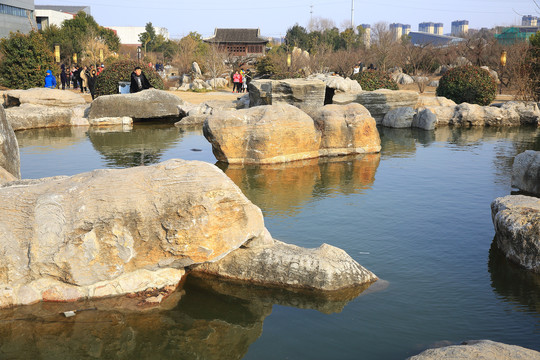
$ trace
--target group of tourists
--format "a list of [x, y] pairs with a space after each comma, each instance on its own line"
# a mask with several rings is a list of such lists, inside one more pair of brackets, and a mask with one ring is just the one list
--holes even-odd
[[[81, 93], [89, 92], [94, 100], [95, 96], [95, 84], [97, 76], [105, 69], [103, 64], [96, 69], [93, 64], [90, 67], [73, 65], [71, 70], [63, 64], [61, 66], [60, 78], [62, 90], [70, 89], [70, 84], [73, 89], [80, 89]], [[51, 70], [47, 70], [46, 74], [44, 87], [53, 89], [57, 87], [57, 81]]]
[[249, 70], [246, 72], [243, 70], [237, 70], [233, 75], [232, 77], [233, 81], [233, 93], [239, 93], [248, 92], [247, 88], [248, 84], [251, 80], [251, 74]]

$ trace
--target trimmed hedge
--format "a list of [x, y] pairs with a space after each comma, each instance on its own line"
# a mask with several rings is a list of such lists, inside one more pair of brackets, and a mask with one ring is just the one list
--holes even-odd
[[142, 68], [143, 72], [150, 83], [154, 88], [162, 90], [164, 89], [164, 84], [162, 79], [156, 71], [148, 67], [133, 60], [121, 60], [109, 64], [96, 79], [95, 91], [97, 96], [104, 95], [118, 94], [118, 82], [123, 81], [131, 82], [131, 74], [136, 66], [140, 66]]
[[352, 76], [351, 79], [358, 81], [364, 91], [373, 91], [379, 89], [383, 89], [398, 90], [398, 84], [385, 72], [377, 70], [366, 70]]
[[476, 104], [484, 106], [489, 105], [496, 98], [497, 85], [495, 81], [488, 71], [476, 66], [468, 65], [453, 68], [446, 72], [441, 78], [438, 86], [436, 90], [436, 95], [445, 97], [454, 101], [459, 104], [466, 102], [472, 104]]

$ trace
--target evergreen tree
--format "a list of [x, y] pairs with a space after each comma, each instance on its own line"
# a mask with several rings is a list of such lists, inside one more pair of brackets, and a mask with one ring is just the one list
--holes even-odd
[[40, 33], [33, 31], [27, 35], [19, 33], [11, 33], [9, 37], [0, 40], [0, 51], [3, 57], [0, 66], [0, 83], [6, 87], [16, 89], [28, 89], [34, 87], [43, 87], [45, 75], [47, 70], [51, 70], [53, 74], [57, 73], [56, 66], [54, 62], [53, 55], [44, 38]]

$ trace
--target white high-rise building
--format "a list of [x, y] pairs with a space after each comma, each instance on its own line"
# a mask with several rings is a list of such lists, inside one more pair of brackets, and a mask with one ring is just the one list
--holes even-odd
[[469, 33], [468, 32], [469, 26], [469, 21], [465, 20], [458, 20], [452, 22], [451, 31], [451, 35], [454, 36], [458, 36]]

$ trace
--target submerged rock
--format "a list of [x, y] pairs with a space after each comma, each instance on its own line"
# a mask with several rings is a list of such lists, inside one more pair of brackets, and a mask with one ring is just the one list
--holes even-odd
[[178, 106], [183, 104], [182, 100], [176, 96], [165, 91], [154, 89], [149, 89], [131, 94], [121, 94], [100, 96], [92, 102], [88, 115], [89, 119], [129, 117], [135, 119], [173, 118], [180, 118], [180, 111]]
[[0, 178], [4, 182], [13, 180], [13, 178], [21, 178], [20, 169], [20, 155], [18, 142], [13, 129], [7, 119], [5, 111], [0, 105], [0, 170], [5, 170], [1, 171]]
[[461, 359], [496, 360], [536, 360], [540, 359], [540, 353], [536, 351], [513, 345], [509, 345], [488, 340], [473, 340], [465, 342], [460, 345], [455, 345], [434, 349], [429, 349], [416, 356], [409, 357], [408, 360], [457, 360]]
[[540, 196], [540, 151], [528, 150], [516, 156], [514, 160], [512, 174], [512, 185], [523, 191], [539, 196]]
[[201, 264], [195, 268], [194, 272], [235, 280], [276, 287], [296, 288], [325, 291], [334, 291], [360, 285], [368, 284], [378, 280], [375, 275], [360, 265], [344, 251], [335, 247], [325, 244], [315, 249], [308, 249], [284, 243], [270, 238], [269, 233], [264, 242], [253, 243], [235, 251], [217, 262]]
[[261, 211], [247, 199], [228, 177], [214, 165], [196, 161], [170, 160], [158, 165], [117, 170], [98, 170], [73, 176], [14, 182], [0, 189], [0, 212], [12, 215], [0, 218], [0, 250], [4, 255], [0, 261], [0, 307], [32, 303], [40, 300], [68, 301], [89, 297], [102, 297], [143, 290], [148, 286], [161, 286], [177, 284], [183, 274], [183, 267], [193, 264], [220, 259], [249, 240], [257, 237], [265, 230]]
[[504, 253], [508, 259], [533, 272], [540, 273], [540, 198], [519, 195], [512, 195], [495, 199], [491, 204], [492, 218], [496, 232], [495, 239], [497, 245]]

